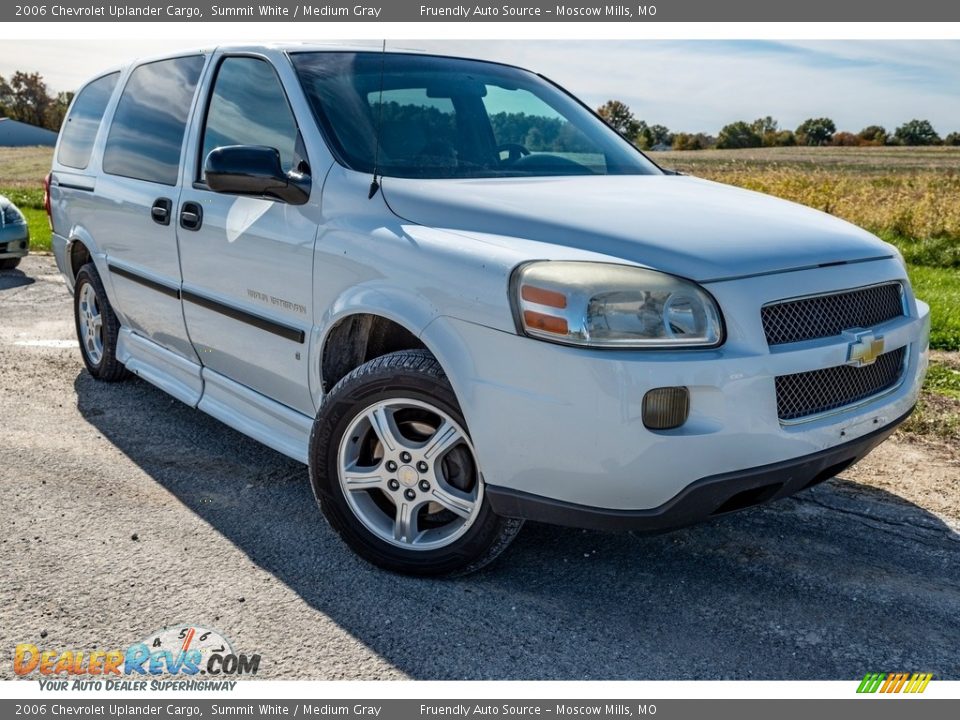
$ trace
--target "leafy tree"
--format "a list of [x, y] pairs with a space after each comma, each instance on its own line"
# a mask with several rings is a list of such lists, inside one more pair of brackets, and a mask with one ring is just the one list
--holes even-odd
[[11, 105], [13, 92], [12, 89], [5, 79], [0, 74], [0, 117], [5, 117], [10, 115], [9, 106]]
[[885, 145], [888, 139], [888, 134], [884, 127], [875, 125], [871, 125], [866, 127], [858, 133], [858, 137], [863, 144], [876, 145]]
[[673, 135], [668, 128], [662, 125], [653, 125], [648, 127], [649, 133], [650, 147], [661, 144], [672, 145]]
[[830, 144], [836, 146], [859, 146], [863, 143], [859, 137], [859, 136], [849, 132], [843, 131], [834, 134]]
[[898, 142], [903, 145], [914, 146], [923, 146], [940, 144], [941, 140], [929, 121], [914, 119], [902, 125], [896, 129], [894, 135]]
[[797, 140], [793, 131], [787, 130], [781, 130], [775, 133], [769, 133], [764, 136], [764, 145], [778, 147], [791, 147], [797, 145]]
[[950, 132], [944, 139], [944, 144], [952, 146], [960, 146], [960, 132]]
[[762, 143], [762, 138], [754, 129], [751, 124], [741, 121], [726, 125], [722, 128], [718, 136], [717, 147], [721, 149], [728, 149], [751, 148], [761, 147]]
[[604, 105], [597, 109], [598, 114], [613, 128], [629, 139], [635, 138], [641, 129], [641, 122], [637, 120], [633, 113], [627, 105], [620, 101], [616, 100], [608, 100]]
[[817, 146], [828, 144], [836, 131], [836, 127], [833, 121], [828, 118], [811, 118], [806, 120], [797, 128], [796, 133], [799, 142], [806, 145]]
[[10, 78], [11, 100], [7, 109], [12, 118], [30, 124], [43, 127], [47, 118], [47, 113], [53, 101], [50, 97], [45, 83], [40, 73], [26, 73], [18, 71]]
[[654, 144], [653, 135], [650, 128], [646, 122], [641, 119], [638, 123], [638, 129], [636, 133], [633, 137], [633, 143], [642, 149], [648, 149]]
[[70, 104], [74, 96], [74, 92], [60, 92], [53, 100], [47, 111], [45, 125], [48, 129], [59, 131], [65, 117]]
[[704, 133], [674, 133], [672, 141], [672, 148], [675, 150], [701, 150], [713, 147], [716, 143], [716, 139]]
[[754, 121], [751, 125], [752, 129], [759, 135], [762, 137], [768, 134], [775, 134], [779, 129], [779, 122], [770, 116], [765, 116]]

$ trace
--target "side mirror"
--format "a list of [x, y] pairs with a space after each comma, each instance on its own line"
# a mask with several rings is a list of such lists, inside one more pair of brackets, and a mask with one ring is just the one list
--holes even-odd
[[204, 173], [207, 185], [215, 192], [240, 195], [273, 197], [292, 204], [303, 204], [308, 200], [310, 189], [310, 175], [295, 173], [285, 173], [282, 169], [279, 150], [264, 146], [236, 146], [217, 147], [209, 153], [204, 164]]

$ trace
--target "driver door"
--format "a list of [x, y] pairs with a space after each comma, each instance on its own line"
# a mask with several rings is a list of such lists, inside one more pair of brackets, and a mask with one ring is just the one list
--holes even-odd
[[183, 276], [183, 309], [189, 336], [204, 367], [310, 417], [315, 413], [308, 384], [307, 336], [313, 323], [312, 278], [314, 243], [318, 226], [307, 205], [293, 205], [274, 199], [215, 193], [207, 187], [203, 173], [203, 161], [213, 148], [231, 145], [265, 145], [279, 150], [284, 171], [310, 172], [297, 121], [277, 72], [266, 58], [247, 55], [227, 56], [218, 61], [199, 137], [195, 181], [184, 186], [178, 211], [178, 236]]

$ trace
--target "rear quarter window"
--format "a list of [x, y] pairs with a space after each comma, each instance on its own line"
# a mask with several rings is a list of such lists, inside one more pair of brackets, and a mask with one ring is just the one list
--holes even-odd
[[169, 185], [176, 185], [181, 157], [181, 150], [188, 117], [204, 62], [204, 56], [197, 55], [154, 62], [139, 66], [130, 75], [117, 106], [104, 150], [103, 169], [105, 173]]
[[77, 97], [63, 125], [57, 159], [61, 165], [78, 169], [84, 169], [88, 166], [103, 115], [119, 79], [120, 73], [116, 72], [94, 80], [83, 88]]

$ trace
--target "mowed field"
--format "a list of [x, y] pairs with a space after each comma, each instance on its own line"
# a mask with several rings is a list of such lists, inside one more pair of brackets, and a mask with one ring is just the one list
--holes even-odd
[[[960, 362], [956, 353], [960, 348], [960, 147], [797, 147], [741, 150], [720, 150], [650, 153], [657, 163], [689, 174], [778, 196], [833, 214], [865, 228], [897, 246], [906, 258], [916, 294], [932, 306], [931, 346], [946, 353], [936, 353], [925, 398], [908, 429], [949, 444], [960, 444]], [[29, 216], [33, 251], [50, 251], [50, 234], [42, 203], [42, 179], [51, 166], [51, 148], [0, 148], [0, 193], [8, 196]]]

